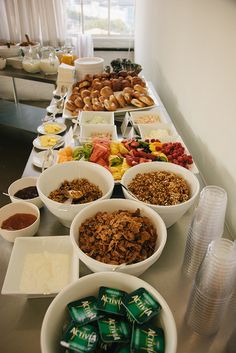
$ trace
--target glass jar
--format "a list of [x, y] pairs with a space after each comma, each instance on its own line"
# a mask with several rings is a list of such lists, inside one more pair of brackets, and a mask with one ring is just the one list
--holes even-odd
[[30, 48], [26, 50], [22, 63], [23, 69], [27, 72], [32, 73], [36, 73], [40, 72], [40, 58], [37, 49], [33, 49], [31, 46]]
[[42, 52], [40, 63], [40, 67], [41, 71], [43, 71], [45, 75], [48, 75], [57, 74], [58, 68], [60, 63], [58, 58], [54, 49], [50, 47], [44, 47], [46, 48], [42, 48], [41, 54]]
[[62, 49], [63, 53], [61, 57], [61, 63], [65, 63], [66, 64], [74, 66], [72, 65], [74, 65], [74, 61], [77, 57], [78, 56], [74, 55], [74, 47], [69, 45], [67, 46], [65, 45]]

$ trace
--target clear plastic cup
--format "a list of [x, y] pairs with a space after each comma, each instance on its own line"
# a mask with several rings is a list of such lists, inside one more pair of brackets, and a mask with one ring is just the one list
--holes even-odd
[[186, 314], [188, 325], [196, 332], [201, 335], [213, 335], [218, 331], [222, 319], [232, 295], [234, 288], [236, 272], [236, 244], [229, 240], [221, 238], [210, 243], [206, 254], [197, 274], [191, 294]]
[[183, 271], [187, 277], [194, 277], [203, 259], [209, 244], [212, 240], [215, 240], [221, 237], [223, 233], [226, 208], [227, 204], [227, 194], [225, 190], [217, 186], [205, 186], [201, 192], [198, 207], [195, 209], [191, 224], [189, 228], [186, 244], [183, 265]]

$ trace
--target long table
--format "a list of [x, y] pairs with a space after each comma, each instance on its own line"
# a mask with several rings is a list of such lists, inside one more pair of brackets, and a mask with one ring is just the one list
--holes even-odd
[[[178, 334], [178, 346], [177, 353], [212, 353], [235, 352], [235, 347], [233, 343], [234, 337], [233, 335], [235, 328], [234, 312], [230, 309], [225, 316], [220, 330], [217, 335], [210, 337], [199, 336], [192, 331], [185, 323], [185, 313], [188, 302], [192, 284], [191, 280], [185, 278], [182, 272], [182, 265], [188, 228], [190, 222], [192, 217], [193, 207], [175, 224], [168, 229], [168, 237], [166, 245], [162, 254], [155, 264], [150, 267], [141, 277], [141, 278], [149, 283], [158, 290], [168, 303], [173, 314], [176, 322]], [[0, 345], [0, 352], [9, 353], [40, 353], [40, 329], [44, 315], [52, 299], [45, 298], [41, 299], [27, 299], [22, 297], [0, 296], [0, 330], [1, 334]], [[69, 229], [61, 225], [56, 218], [44, 206], [41, 210], [41, 221], [37, 236], [42, 236], [69, 235]], [[1, 238], [0, 241], [0, 278], [2, 283], [4, 278], [11, 253], [12, 245]], [[32, 151], [22, 176], [39, 175], [40, 170], [32, 165], [32, 161], [34, 150]], [[91, 271], [80, 261], [80, 276], [87, 275]], [[120, 186], [116, 185], [114, 190], [113, 197], [123, 197]], [[200, 175], [198, 175], [199, 180], [202, 188], [204, 185]], [[233, 348], [230, 351], [230, 343]]]

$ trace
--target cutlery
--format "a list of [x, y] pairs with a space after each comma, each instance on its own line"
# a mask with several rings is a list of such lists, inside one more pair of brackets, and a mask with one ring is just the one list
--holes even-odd
[[137, 197], [137, 196], [132, 193], [126, 186], [121, 183], [120, 182], [121, 187], [125, 189], [132, 197], [139, 201], [140, 201]]

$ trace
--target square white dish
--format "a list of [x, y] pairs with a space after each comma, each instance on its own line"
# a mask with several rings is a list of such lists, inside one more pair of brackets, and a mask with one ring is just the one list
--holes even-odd
[[[118, 139], [116, 126], [114, 125], [109, 125], [101, 124], [103, 125], [93, 124], [95, 125], [90, 124], [88, 125], [83, 125], [81, 126], [80, 135], [80, 143], [82, 143], [91, 142], [93, 138], [95, 138], [103, 135], [108, 133], [109, 134], [111, 138], [109, 139], [113, 140], [117, 140]], [[94, 136], [97, 134], [98, 136]]]
[[138, 125], [138, 127], [140, 134], [142, 140], [149, 139], [158, 139], [162, 142], [167, 142], [176, 141], [178, 137], [178, 134], [173, 124], [159, 123], [161, 124], [146, 124]]
[[[160, 123], [167, 123], [168, 121], [167, 115], [165, 113], [160, 107], [155, 107], [155, 108], [147, 110], [147, 107], [146, 110], [133, 112], [130, 111], [129, 113], [130, 115], [130, 119], [131, 123], [135, 126], [140, 125], [145, 125], [149, 126], [153, 124]], [[139, 122], [142, 121], [142, 117], [143, 118], [143, 122]]]
[[96, 125], [101, 124], [110, 125], [114, 125], [114, 112], [92, 111], [91, 112], [87, 111], [82, 111], [79, 117], [79, 121], [80, 125]]
[[[48, 236], [46, 237], [39, 237], [27, 238], [23, 237], [17, 238], [14, 244], [8, 267], [2, 289], [1, 294], [6, 295], [21, 295], [29, 297], [54, 297], [63, 287], [79, 278], [79, 264], [78, 259], [74, 252], [69, 236]], [[38, 272], [35, 275], [31, 273], [33, 270]], [[39, 290], [39, 288], [45, 288], [45, 290]], [[37, 277], [37, 284], [36, 282], [34, 277]], [[32, 262], [32, 258], [37, 261]]]

